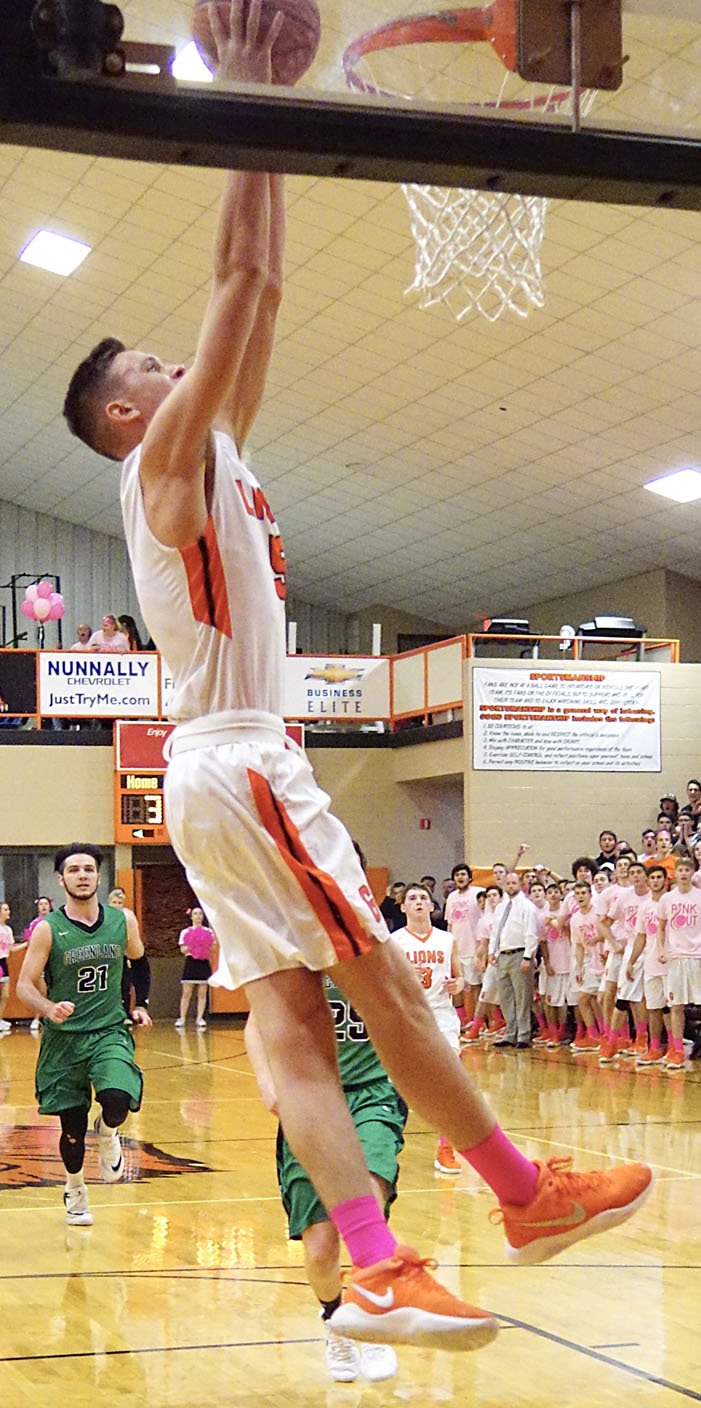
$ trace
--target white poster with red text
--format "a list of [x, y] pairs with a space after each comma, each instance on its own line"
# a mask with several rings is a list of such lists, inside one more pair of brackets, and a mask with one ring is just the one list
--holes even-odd
[[538, 667], [532, 669], [481, 667], [473, 668], [473, 767], [478, 770], [657, 772], [661, 771], [660, 672], [651, 670], [608, 670], [604, 667], [574, 666], [565, 669]]

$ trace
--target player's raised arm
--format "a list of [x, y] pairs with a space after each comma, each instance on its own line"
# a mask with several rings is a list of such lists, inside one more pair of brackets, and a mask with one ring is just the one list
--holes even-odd
[[[139, 470], [149, 525], [163, 543], [180, 547], [202, 531], [207, 517], [202, 470], [210, 427], [218, 417], [225, 416], [239, 436], [248, 432], [260, 400], [271, 350], [274, 315], [279, 304], [282, 230], [279, 185], [275, 185], [279, 258], [271, 258], [271, 177], [265, 172], [238, 172], [227, 175], [215, 244], [213, 284], [192, 368], [182, 375], [154, 415], [145, 434]], [[228, 35], [214, 6], [209, 12], [219, 57], [218, 77], [270, 83], [272, 46], [281, 26], [279, 16], [266, 31], [260, 22], [260, 2], [253, 0], [244, 17], [242, 5], [233, 1]], [[260, 333], [251, 341], [259, 316], [263, 319]], [[232, 416], [232, 400], [237, 402], [236, 417]]]

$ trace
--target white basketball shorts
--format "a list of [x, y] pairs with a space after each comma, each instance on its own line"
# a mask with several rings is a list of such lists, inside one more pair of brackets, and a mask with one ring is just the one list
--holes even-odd
[[677, 957], [668, 960], [666, 985], [667, 1001], [670, 1006], [674, 1006], [692, 1004], [697, 1005], [701, 1004], [701, 958]]
[[644, 952], [639, 955], [633, 967], [633, 981], [627, 978], [628, 954], [626, 953], [620, 969], [617, 994], [618, 999], [627, 1001], [640, 1002], [644, 1001]]
[[169, 832], [175, 850], [219, 940], [221, 952], [235, 987], [279, 971], [305, 967], [318, 972], [365, 953], [390, 937], [347, 831], [329, 811], [329, 798], [318, 786], [307, 758], [285, 738], [283, 721], [265, 713], [230, 711], [178, 725], [169, 741], [165, 794]]

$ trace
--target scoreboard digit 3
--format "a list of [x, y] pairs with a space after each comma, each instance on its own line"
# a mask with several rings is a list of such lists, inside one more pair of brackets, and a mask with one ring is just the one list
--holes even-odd
[[166, 823], [163, 785], [165, 775], [140, 772], [115, 773], [115, 812], [114, 819], [115, 839], [117, 843], [135, 843], [170, 844]]

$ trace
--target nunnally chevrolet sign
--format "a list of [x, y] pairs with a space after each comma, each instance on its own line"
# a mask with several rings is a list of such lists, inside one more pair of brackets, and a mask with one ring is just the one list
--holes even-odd
[[41, 652], [39, 658], [39, 710], [45, 716], [102, 716], [159, 717], [159, 663], [157, 655], [151, 653], [103, 654], [65, 652]]

